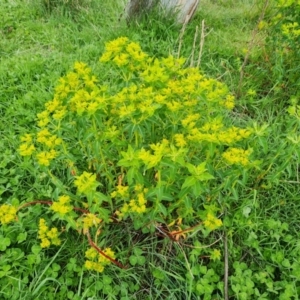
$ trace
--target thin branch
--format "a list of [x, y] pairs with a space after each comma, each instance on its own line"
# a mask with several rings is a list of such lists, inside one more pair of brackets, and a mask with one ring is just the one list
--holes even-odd
[[91, 247], [92, 247], [99, 253], [110, 261], [116, 265], [120, 268], [125, 269], [126, 267], [116, 260], [107, 255], [92, 241], [89, 231], [87, 229], [86, 233], [88, 240], [89, 243]]
[[221, 237], [209, 245], [201, 246], [200, 247], [194, 246], [188, 244], [182, 243], [183, 246], [186, 246], [193, 249], [202, 249], [209, 248], [223, 239], [223, 236], [221, 236]]
[[198, 26], [196, 26], [196, 30], [195, 31], [193, 45], [192, 52], [191, 56], [190, 67], [193, 67], [194, 65], [194, 56], [196, 45], [196, 41], [198, 37]]
[[18, 210], [20, 210], [26, 207], [37, 204], [52, 205], [53, 203], [53, 201], [49, 200], [37, 200], [33, 201], [25, 203], [18, 207]]
[[187, 23], [184, 23], [181, 29], [179, 39], [179, 43], [178, 50], [177, 59], [178, 57], [179, 59], [181, 50], [183, 38], [185, 31]]
[[201, 34], [199, 47], [199, 51], [197, 64], [197, 68], [199, 68], [201, 61], [201, 60], [203, 49], [205, 37], [206, 36], [205, 33], [205, 20], [202, 20], [201, 29]]

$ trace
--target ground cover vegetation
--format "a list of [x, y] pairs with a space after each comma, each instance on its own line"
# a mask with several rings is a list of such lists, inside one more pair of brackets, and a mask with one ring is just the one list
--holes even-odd
[[128, 24], [122, 15], [124, 6], [122, 1], [5, 0], [0, 3], [0, 106], [1, 112], [0, 139], [0, 299], [300, 299], [299, 184], [300, 126], [299, 75], [300, 4], [298, 0], [247, 1], [203, 0], [199, 10], [190, 24], [182, 26], [155, 11]]

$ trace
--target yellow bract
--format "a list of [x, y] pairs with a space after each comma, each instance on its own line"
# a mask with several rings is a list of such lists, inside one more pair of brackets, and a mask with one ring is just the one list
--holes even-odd
[[5, 204], [4, 204], [0, 206], [0, 223], [5, 224], [6, 224], [13, 222], [16, 218], [17, 208], [11, 205]]
[[84, 229], [88, 229], [94, 226], [96, 226], [101, 223], [102, 220], [100, 219], [95, 215], [91, 213], [87, 213], [89, 214], [85, 214], [82, 218], [83, 226]]
[[239, 164], [245, 166], [249, 165], [250, 164], [249, 157], [252, 152], [252, 149], [245, 150], [237, 148], [229, 148], [227, 151], [222, 154], [223, 158], [230, 164]]
[[61, 242], [58, 236], [59, 236], [58, 229], [55, 227], [54, 227], [50, 229], [46, 223], [45, 219], [41, 218], [39, 221], [39, 223], [38, 238], [41, 240], [41, 244], [40, 244], [42, 248], [48, 248], [51, 244], [55, 245], [59, 245], [62, 243]]
[[50, 209], [57, 213], [61, 215], [64, 215], [71, 211], [72, 211], [73, 207], [70, 204], [70, 197], [65, 195], [59, 197], [57, 202], [53, 202]]
[[222, 226], [222, 220], [215, 217], [212, 213], [208, 213], [206, 217], [206, 218], [203, 223], [206, 228], [210, 230], [215, 230], [220, 227]]
[[84, 194], [88, 194], [95, 191], [95, 190], [98, 185], [97, 179], [96, 178], [96, 174], [94, 174], [87, 172], [83, 172], [83, 174], [75, 177], [76, 179], [74, 182], [74, 183], [77, 188], [78, 193]]
[[[85, 253], [85, 257], [89, 260], [86, 260], [85, 264], [85, 268], [89, 270], [93, 270], [98, 272], [100, 273], [104, 271], [104, 267], [109, 264], [111, 263], [111, 261], [105, 257], [94, 248], [89, 248]], [[115, 255], [111, 248], [107, 248], [103, 250], [104, 255], [105, 254], [112, 259], [115, 259]]]

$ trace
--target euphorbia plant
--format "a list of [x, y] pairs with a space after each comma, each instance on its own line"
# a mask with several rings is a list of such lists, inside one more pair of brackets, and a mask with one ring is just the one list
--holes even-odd
[[[213, 201], [205, 203], [204, 197], [219, 185], [223, 174], [227, 176], [251, 167], [250, 157], [252, 150], [243, 148], [243, 141], [251, 135], [250, 129], [233, 126], [229, 113], [234, 107], [234, 99], [225, 85], [204, 75], [196, 68], [184, 68], [184, 58], [169, 57], [160, 59], [148, 56], [137, 43], [132, 42], [124, 36], [106, 44], [106, 49], [100, 59], [102, 73], [95, 76], [87, 65], [81, 62], [76, 62], [73, 70], [60, 79], [53, 98], [45, 104], [45, 110], [37, 115], [37, 133], [22, 135], [19, 151], [22, 156], [29, 157], [37, 168], [41, 168], [49, 175], [56, 187], [49, 209], [53, 214], [52, 220], [59, 219], [67, 224], [66, 229], [75, 229], [87, 235], [92, 248], [86, 252], [86, 268], [100, 271], [111, 261], [119, 265], [112, 250], [108, 248], [102, 251], [92, 240], [90, 234], [100, 226], [103, 233], [112, 221], [132, 220], [136, 229], [155, 230], [158, 224], [177, 224], [184, 234], [197, 226], [207, 233], [222, 227], [222, 221], [217, 214], [223, 209]], [[52, 244], [59, 244], [58, 232], [41, 219], [38, 233], [42, 247], [48, 247]], [[15, 215], [17, 210], [1, 206], [1, 221], [9, 213]], [[69, 181], [57, 175], [57, 170], [69, 170]], [[14, 218], [5, 218], [10, 222]]]

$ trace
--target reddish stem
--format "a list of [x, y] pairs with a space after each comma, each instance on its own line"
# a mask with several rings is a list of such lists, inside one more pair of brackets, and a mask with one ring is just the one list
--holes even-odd
[[[90, 234], [88, 230], [86, 233], [86, 234], [88, 238], [89, 244], [95, 249], [102, 255], [120, 268], [125, 269], [125, 266], [124, 266], [120, 263], [114, 259], [105, 254], [92, 240]], [[37, 201], [28, 202], [20, 206], [18, 209], [19, 210], [23, 208], [27, 207], [31, 205], [39, 204], [52, 205], [53, 203], [53, 201], [47, 200], [35, 200]], [[73, 207], [73, 210], [82, 212], [83, 213], [89, 213], [89, 210], [84, 209], [76, 207]]]
[[171, 235], [176, 235], [191, 231], [195, 228], [201, 225], [203, 222], [201, 222], [193, 226], [183, 230], [170, 232]]
[[98, 253], [99, 253], [116, 265], [120, 268], [125, 269], [126, 267], [116, 260], [112, 258], [107, 255], [92, 241], [89, 231], [87, 229], [86, 236], [87, 234], [89, 244], [95, 249], [96, 249]]
[[37, 201], [28, 202], [24, 204], [19, 207], [18, 206], [18, 210], [22, 209], [28, 206], [38, 204], [45, 204], [52, 205], [53, 203], [53, 201], [45, 200], [35, 200]]

